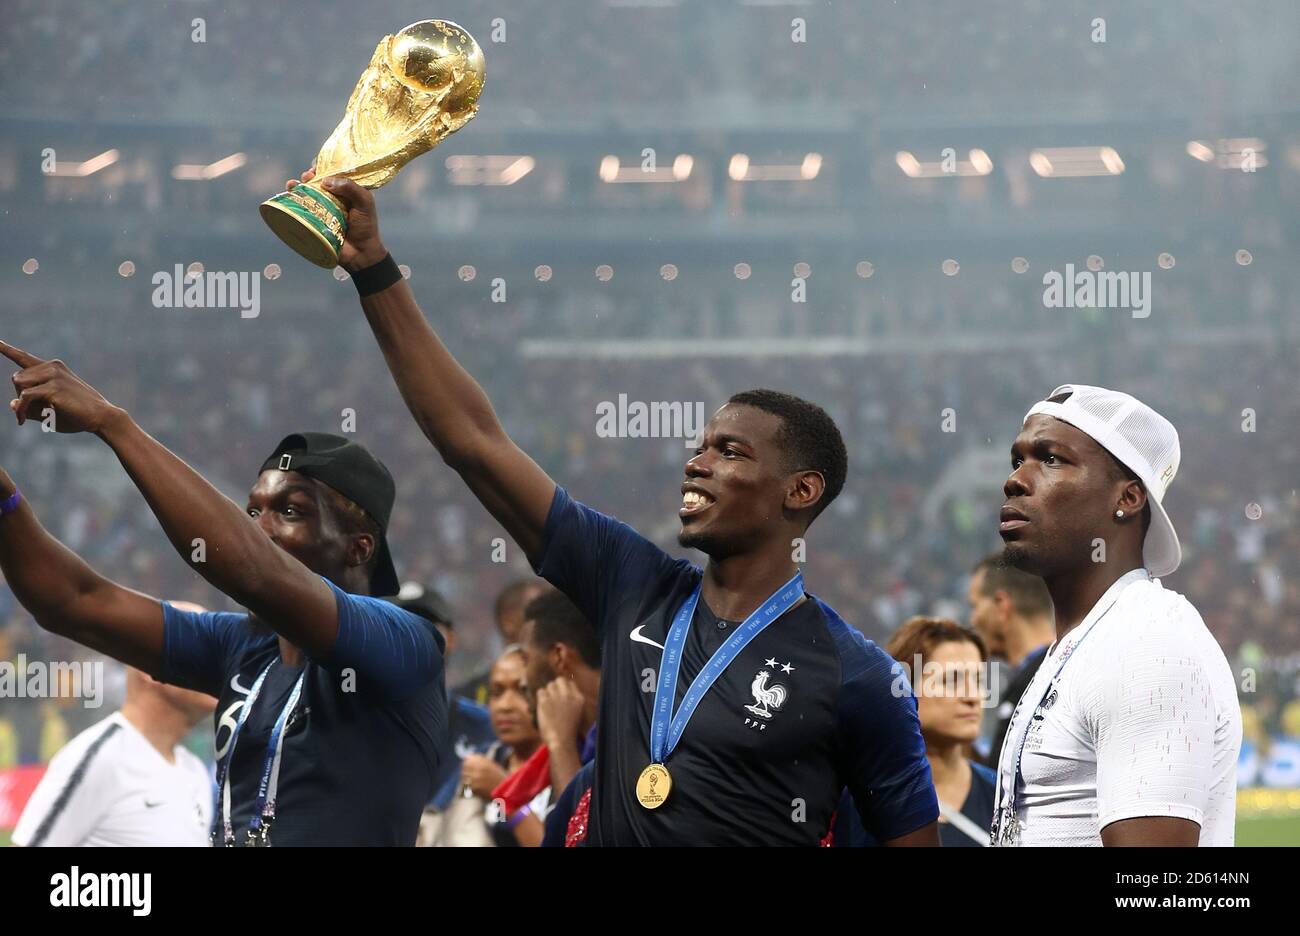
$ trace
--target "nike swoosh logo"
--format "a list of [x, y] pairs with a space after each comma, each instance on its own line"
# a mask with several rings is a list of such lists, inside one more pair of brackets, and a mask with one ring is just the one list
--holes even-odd
[[144, 803], [146, 808], [154, 808], [163, 804], [163, 801], [151, 801], [146, 799]]
[[640, 625], [629, 634], [631, 641], [644, 643], [655, 647], [663, 651], [664, 646], [641, 634], [644, 625]]

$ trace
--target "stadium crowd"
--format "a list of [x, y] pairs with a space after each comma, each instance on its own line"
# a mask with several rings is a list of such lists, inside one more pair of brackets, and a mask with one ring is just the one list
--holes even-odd
[[[685, 431], [647, 438], [602, 431], [598, 412], [623, 400], [712, 410], [738, 390], [771, 386], [822, 404], [848, 443], [849, 481], [806, 544], [808, 587], [866, 635], [904, 658], [956, 643], [968, 660], [1000, 655], [974, 618], [972, 570], [1000, 546], [996, 526], [1011, 441], [1027, 408], [1063, 382], [1097, 383], [1134, 393], [1168, 417], [1181, 432], [1182, 466], [1167, 503], [1183, 541], [1184, 563], [1166, 582], [1193, 602], [1238, 675], [1249, 759], [1282, 737], [1300, 747], [1300, 444], [1293, 306], [1300, 275], [1286, 255], [1300, 154], [1290, 113], [1300, 91], [1292, 50], [1300, 9], [1262, 3], [1161, 5], [1138, 16], [1118, 0], [1064, 6], [1047, 0], [873, 2], [803, 4], [520, 0], [389, 4], [385, 22], [359, 26], [355, 3], [316, 3], [306, 30], [276, 6], [244, 0], [79, 4], [67, 0], [11, 0], [0, 50], [1, 117], [14, 131], [0, 149], [0, 193], [11, 201], [10, 253], [42, 261], [32, 280], [7, 267], [0, 282], [17, 287], [0, 338], [70, 365], [240, 504], [272, 442], [297, 429], [355, 434], [393, 470], [398, 498], [387, 533], [410, 611], [433, 619], [446, 642], [455, 763], [444, 765], [419, 835], [422, 844], [533, 844], [580, 834], [600, 666], [564, 604], [539, 596], [521, 552], [431, 449], [402, 404], [347, 283], [295, 268], [262, 283], [262, 316], [245, 322], [227, 311], [150, 308], [149, 273], [184, 258], [262, 269], [269, 237], [251, 209], [292, 170], [300, 143], [333, 123], [379, 35], [433, 14], [460, 22], [485, 46], [489, 74], [474, 148], [537, 155], [526, 184], [456, 189], [437, 158], [416, 161], [382, 196], [386, 229], [426, 312], [458, 359], [483, 383], [511, 437], [575, 497], [624, 521], [679, 557], [678, 486], [692, 444]], [[220, 610], [231, 603], [181, 563], [115, 458], [94, 440], [0, 427], [0, 459], [53, 534], [109, 578], [150, 594]], [[133, 677], [109, 662], [105, 709], [89, 709], [70, 698], [0, 702], [0, 769], [42, 764], [121, 701]], [[1117, 310], [1044, 308], [1041, 256], [1103, 251], [1106, 270], [1150, 270], [1156, 288], [1148, 320]], [[696, 171], [683, 185], [604, 185], [598, 158], [645, 135], [662, 153], [694, 151]], [[1064, 181], [1031, 176], [1025, 140], [1115, 144], [1128, 162], [1122, 176]], [[0, 663], [104, 659], [35, 625], [0, 577]], [[992, 149], [998, 172], [959, 180], [907, 177], [894, 151], [971, 135]], [[1274, 173], [1225, 172], [1193, 158], [1186, 136], [1267, 135]], [[761, 165], [826, 150], [817, 178], [750, 186], [731, 179], [726, 161], [745, 146]], [[92, 176], [51, 175], [32, 155], [57, 142], [60, 161], [122, 147], [119, 162]], [[172, 176], [174, 164], [238, 150], [249, 158], [243, 169], [201, 186]], [[534, 643], [543, 630], [573, 650], [541, 667]], [[521, 822], [507, 827], [484, 810], [500, 799]], [[495, 276], [509, 281], [509, 302], [488, 301]], [[971, 738], [950, 736], [947, 752], [962, 762]], [[200, 730], [190, 740], [209, 761], [213, 736]], [[550, 807], [576, 822], [543, 828]], [[111, 272], [123, 258], [139, 267], [132, 279]], [[961, 263], [941, 273], [949, 242]]]
[[[1184, 461], [1170, 504], [1182, 532], [1186, 559], [1169, 584], [1192, 600], [1230, 656], [1261, 671], [1256, 702], [1264, 731], [1277, 730], [1300, 663], [1300, 518], [1288, 466], [1300, 459], [1292, 427], [1300, 424], [1300, 403], [1287, 385], [1295, 350], [1284, 342], [1252, 341], [1233, 347], [1241, 366], [1222, 368], [1222, 347], [1169, 342], [1123, 354], [1088, 339], [1024, 355], [1014, 347], [979, 353], [934, 350], [846, 357], [749, 357], [636, 360], [592, 358], [583, 351], [524, 357], [510, 339], [545, 334], [547, 321], [579, 333], [581, 319], [612, 331], [646, 317], [611, 300], [598, 316], [589, 291], [560, 289], [503, 307], [452, 300], [436, 308], [440, 328], [471, 369], [481, 374], [512, 436], [575, 495], [625, 520], [670, 550], [675, 550], [677, 483], [688, 449], [681, 438], [606, 438], [597, 433], [597, 406], [619, 400], [701, 402], [706, 414], [733, 392], [757, 385], [786, 389], [822, 403], [842, 426], [849, 447], [850, 483], [808, 544], [809, 573], [815, 588], [868, 636], [882, 642], [910, 616], [930, 612], [963, 618], [966, 581], [972, 564], [994, 547], [1007, 447], [1027, 406], [1062, 381], [1085, 379], [1120, 386], [1157, 403], [1181, 431]], [[496, 546], [502, 531], [431, 452], [387, 382], [375, 380], [383, 365], [343, 295], [332, 310], [276, 308], [276, 320], [329, 316], [330, 327], [302, 331], [292, 345], [249, 345], [238, 329], [210, 323], [201, 341], [192, 329], [159, 329], [147, 355], [130, 331], [60, 313], [18, 317], [5, 338], [73, 362], [158, 437], [239, 498], [267, 446], [283, 432], [305, 427], [337, 432], [351, 409], [358, 438], [376, 447], [398, 479], [398, 502], [389, 534], [402, 578], [432, 584], [445, 594], [460, 619], [458, 651], [450, 663], [450, 685], [486, 668], [500, 646], [486, 622], [493, 597], [528, 569], [510, 543], [503, 556]], [[216, 607], [222, 601], [173, 556], [156, 524], [114, 462], [97, 461], [87, 442], [23, 432], [6, 445], [6, 468], [24, 483], [56, 535], [111, 577], [145, 591]], [[916, 301], [912, 329], [985, 331], [1023, 316], [1025, 338], [1046, 335], [1048, 320], [1016, 300], [1015, 287], [999, 295], [974, 278], [953, 303], [951, 279], [930, 291], [911, 276], [906, 286]], [[36, 628], [5, 589], [0, 589], [0, 658], [76, 659], [85, 653]], [[34, 761], [61, 736], [50, 707], [9, 705], [0, 716], [21, 722], [9, 759]], [[882, 336], [902, 327], [903, 297], [888, 291], [862, 313]], [[1287, 285], [1270, 279], [1240, 313], [1246, 332]], [[1167, 338], [1195, 323], [1198, 305], [1152, 317], [1151, 328]], [[854, 304], [848, 295], [823, 305], [845, 317]], [[1214, 293], [1210, 275], [1177, 287]], [[736, 317], [762, 316], [733, 298]], [[656, 303], [643, 293], [636, 301], [648, 311]]]
[[[1294, 70], [1285, 70], [1288, 28], [1259, 29], [1278, 16], [1294, 25], [1297, 11], [1263, 4], [1268, 13], [1226, 17], [1214, 6], [1168, 7], [1134, 16], [1123, 3], [1105, 2], [1067, 11], [1042, 0], [1010, 0], [973, 11], [959, 0], [872, 4], [866, 30], [859, 4], [843, 1], [811, 7], [707, 3], [695, 0], [674, 4], [555, 3], [550, 0], [512, 0], [497, 7], [445, 0], [435, 14], [461, 23], [491, 48], [488, 86], [493, 104], [533, 111], [539, 121], [562, 119], [564, 109], [677, 109], [685, 101], [715, 94], [755, 106], [832, 105], [870, 114], [901, 115], [938, 101], [967, 115], [1001, 115], [1018, 104], [1079, 114], [1099, 111], [1120, 97], [1133, 109], [1152, 112], [1182, 105], [1163, 90], [1177, 85], [1189, 102], [1229, 103], [1264, 93], [1279, 101], [1295, 98]], [[363, 35], [355, 29], [352, 4], [320, 3], [312, 11], [313, 30], [290, 29], [280, 9], [253, 1], [85, 4], [64, 0], [19, 0], [10, 6], [10, 36], [0, 56], [0, 80], [10, 87], [19, 76], [41, 75], [34, 97], [9, 105], [32, 109], [53, 104], [85, 116], [179, 118], [216, 100], [236, 115], [247, 106], [249, 117], [334, 113], [379, 35], [430, 15], [430, 9], [413, 1], [390, 5], [389, 19]], [[1225, 68], [1249, 44], [1254, 72]], [[544, 70], [533, 68], [532, 49], [557, 49]], [[322, 74], [319, 53], [327, 44], [334, 67]], [[203, 42], [192, 41], [195, 19], [203, 19]], [[804, 22], [803, 41], [794, 41], [796, 17]], [[644, 44], [644, 35], [671, 36], [673, 40]], [[260, 68], [230, 68], [235, 56]], [[128, 60], [148, 67], [117, 69], [113, 63]], [[504, 41], [492, 38], [500, 20], [505, 26]]]

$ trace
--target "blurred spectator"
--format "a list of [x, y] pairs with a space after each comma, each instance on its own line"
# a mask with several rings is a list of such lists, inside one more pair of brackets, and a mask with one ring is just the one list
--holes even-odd
[[519, 843], [534, 846], [543, 844], [544, 829], [535, 819], [544, 824], [555, 800], [595, 755], [596, 713], [600, 681], [600, 646], [591, 624], [567, 597], [553, 589], [533, 600], [526, 608], [523, 641], [527, 680], [543, 745], [526, 764], [499, 786], [494, 795], [505, 800], [505, 821], [516, 825]]
[[[488, 710], [461, 695], [449, 691], [448, 732], [451, 743], [449, 755], [439, 766], [434, 779], [434, 794], [422, 815], [417, 844], [428, 846], [463, 840], [464, 836], [454, 827], [458, 824], [471, 826], [472, 834], [483, 834], [481, 810], [466, 809], [463, 805], [461, 779], [463, 758], [469, 754], [485, 752], [495, 741]], [[456, 637], [450, 606], [436, 589], [412, 581], [403, 584], [393, 603], [424, 618], [437, 627], [444, 639], [444, 666], [451, 657]]]
[[595, 756], [597, 707], [600, 683], [601, 650], [599, 641], [591, 624], [569, 599], [557, 591], [549, 591], [528, 603], [521, 643], [526, 657], [526, 680], [533, 698], [539, 729], [548, 753], [552, 790], [563, 791], [579, 770]]
[[208, 846], [213, 804], [213, 784], [202, 761], [181, 745], [182, 738], [216, 709], [215, 697], [161, 683], [137, 669], [128, 668], [126, 701], [120, 710], [77, 736], [55, 755], [23, 811], [12, 838], [20, 846]]
[[[462, 800], [471, 804], [473, 813], [480, 818], [481, 827], [449, 817], [447, 828], [458, 830], [455, 837], [425, 844], [454, 845], [492, 845], [508, 847], [524, 844], [531, 830], [540, 841], [541, 829], [540, 819], [533, 819], [536, 829], [524, 829], [524, 840], [519, 837], [519, 823], [512, 825], [503, 820], [503, 808], [494, 791], [508, 776], [523, 767], [541, 746], [541, 739], [534, 724], [525, 683], [524, 655], [516, 644], [502, 652], [490, 671], [488, 705], [493, 729], [498, 739], [483, 754], [471, 753], [463, 757], [461, 774]], [[465, 807], [458, 805], [450, 808], [457, 813]]]
[[[947, 619], [912, 617], [891, 638], [886, 648], [905, 671], [917, 696], [918, 715], [941, 812], [940, 836], [943, 847], [989, 846], [996, 778], [992, 770], [967, 758], [967, 752], [980, 731], [983, 669], [988, 657], [980, 635]], [[843, 796], [834, 827], [834, 844], [838, 847], [872, 846], [879, 844], [865, 831], [848, 795]]]
[[996, 723], [991, 735], [990, 744], [982, 760], [985, 765], [996, 770], [1003, 741], [1015, 706], [1033, 678], [1055, 638], [1053, 611], [1050, 596], [1042, 579], [1005, 564], [999, 551], [986, 557], [974, 567], [968, 589], [968, 598], [971, 608], [970, 626], [981, 636], [990, 655], [1005, 661], [1010, 672], [995, 711]]
[[[496, 628], [504, 646], [519, 644], [524, 620], [524, 610], [530, 601], [550, 589], [542, 579], [533, 578], [515, 581], [501, 591], [496, 600], [493, 608]], [[456, 690], [457, 694], [483, 705], [488, 695], [488, 673], [485, 672], [472, 678]]]

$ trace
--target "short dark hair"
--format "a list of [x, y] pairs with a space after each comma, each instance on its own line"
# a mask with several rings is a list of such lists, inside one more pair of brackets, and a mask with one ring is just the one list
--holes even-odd
[[323, 492], [333, 511], [337, 523], [344, 533], [349, 536], [368, 534], [373, 538], [375, 546], [365, 565], [365, 570], [368, 577], [373, 576], [378, 561], [384, 534], [378, 522], [359, 505], [327, 484], [318, 480], [311, 479]]
[[1050, 595], [1043, 580], [1008, 563], [1002, 553], [994, 553], [980, 560], [972, 570], [973, 574], [983, 573], [980, 590], [984, 596], [991, 596], [1000, 590], [1008, 594], [1017, 612], [1026, 616], [1051, 615], [1053, 606]]
[[847, 476], [847, 451], [841, 434], [833, 419], [820, 406], [793, 395], [768, 389], [755, 389], [734, 394], [727, 403], [754, 407], [779, 417], [783, 422], [777, 439], [785, 449], [790, 471], [815, 470], [822, 474], [825, 484], [823, 495], [813, 507], [809, 524], [840, 494]]
[[528, 602], [528, 593], [533, 590], [550, 588], [544, 581], [534, 578], [525, 578], [514, 581], [503, 589], [496, 599], [494, 606], [494, 619], [499, 622], [504, 615], [515, 611], [522, 610]]
[[585, 616], [562, 592], [552, 590], [533, 599], [524, 609], [524, 618], [534, 624], [533, 641], [543, 647], [550, 647], [557, 643], [568, 645], [576, 650], [586, 665], [599, 669], [601, 662], [601, 648], [594, 629]]

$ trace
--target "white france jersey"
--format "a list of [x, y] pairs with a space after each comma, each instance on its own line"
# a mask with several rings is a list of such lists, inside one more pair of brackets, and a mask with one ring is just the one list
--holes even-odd
[[996, 824], [1016, 774], [1017, 755], [1024, 747], [1014, 805], [1022, 845], [1100, 846], [1102, 829], [1115, 821], [1141, 817], [1180, 817], [1200, 824], [1200, 846], [1232, 846], [1234, 839], [1237, 762], [1243, 726], [1233, 673], [1225, 655], [1193, 606], [1180, 594], [1166, 589], [1142, 568], [1124, 575], [1112, 586], [1078, 627], [1054, 644], [1017, 707], [999, 758]]
[[179, 745], [174, 749], [175, 763], [170, 763], [119, 711], [79, 734], [56, 754], [23, 811], [12, 838], [15, 844], [26, 846], [207, 846], [213, 803], [213, 783], [203, 761]]

